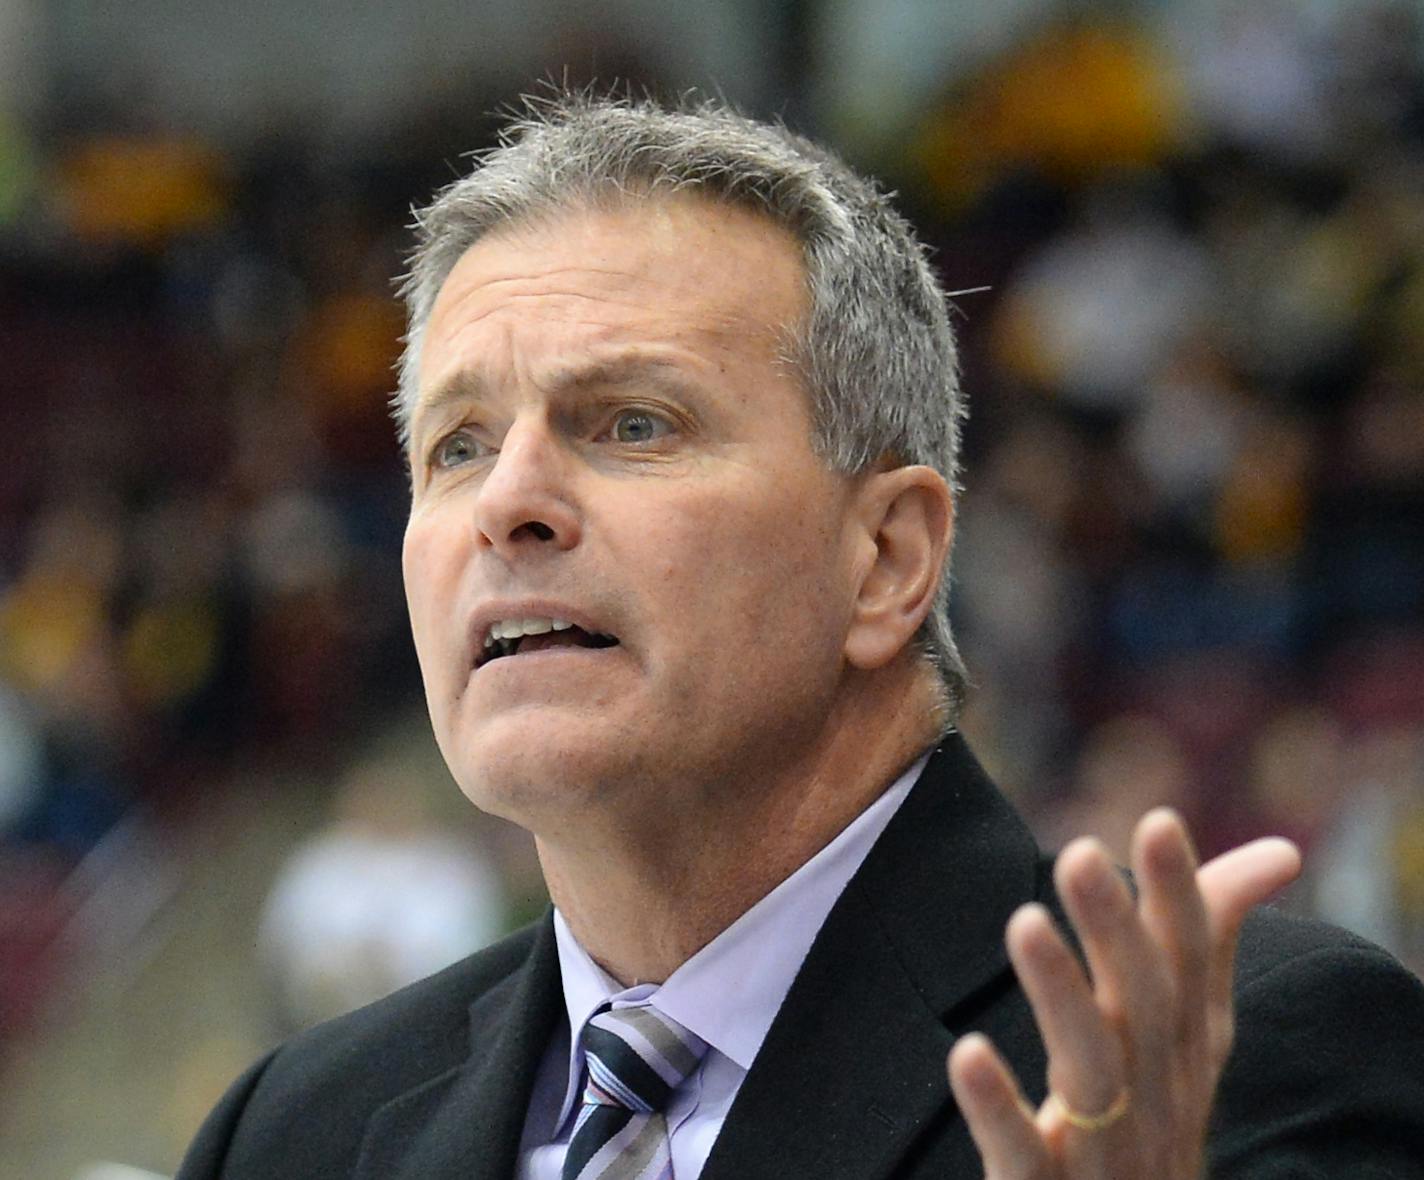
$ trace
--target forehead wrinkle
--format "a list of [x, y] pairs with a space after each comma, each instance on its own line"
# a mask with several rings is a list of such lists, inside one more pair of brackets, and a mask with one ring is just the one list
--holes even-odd
[[[498, 301], [474, 318], [481, 318], [512, 302], [553, 299], [635, 306], [643, 301], [636, 298], [619, 298], [622, 291], [636, 285], [635, 276], [626, 273], [600, 270], [593, 271], [580, 267], [561, 267], [541, 273], [504, 276], [485, 279], [470, 288], [456, 300], [456, 307], [478, 296], [492, 296]], [[585, 275], [591, 273], [602, 275], [620, 274], [630, 281], [617, 287], [588, 291], [543, 282], [554, 277]], [[534, 289], [505, 290], [511, 286]]]
[[[571, 313], [577, 308], [608, 307], [647, 313], [645, 324], [674, 337], [681, 334], [732, 335], [744, 339], [748, 329], [773, 336], [786, 331], [789, 325], [770, 323], [719, 300], [706, 299], [699, 288], [681, 283], [653, 282], [648, 276], [630, 276], [630, 281], [622, 290], [587, 291], [561, 287], [495, 292], [496, 298], [487, 306], [477, 308], [464, 315], [442, 335], [452, 337], [516, 305], [533, 303], [556, 307], [567, 304]], [[524, 276], [486, 280], [458, 295], [440, 317], [447, 318], [478, 296], [491, 294], [494, 288], [530, 281]], [[569, 314], [557, 317], [575, 325], [607, 330], [629, 330], [645, 326], [636, 322], [610, 324], [597, 317], [586, 318], [577, 314]], [[644, 283], [656, 287], [652, 292], [635, 290]], [[571, 273], [578, 268], [566, 268], [559, 273]], [[804, 312], [798, 306], [796, 319]]]
[[[685, 352], [685, 361], [712, 360], [704, 354], [714, 351], [755, 356], [748, 347], [752, 341], [765, 346], [764, 358], [777, 361], [790, 328], [735, 309], [703, 305], [695, 308], [659, 306], [646, 296], [617, 300], [579, 292], [560, 293], [556, 298], [582, 303], [587, 308], [616, 306], [638, 314], [616, 320], [572, 308], [558, 320], [564, 328], [589, 333], [587, 343], [567, 342], [573, 352], [624, 342], [630, 354], [644, 349], [669, 348]], [[546, 293], [522, 293], [502, 297], [498, 303], [462, 319], [440, 335], [453, 347], [465, 333], [529, 300], [548, 304]], [[461, 394], [446, 391], [417, 401], [417, 413], [423, 405], [438, 410]], [[517, 339], [521, 319], [508, 326], [509, 340]], [[675, 367], [675, 361], [660, 361], [665, 367]]]
[[[619, 300], [578, 292], [561, 292], [555, 297], [603, 306], [617, 305], [642, 314], [626, 320], [611, 321], [598, 315], [572, 314], [559, 318], [564, 327], [589, 333], [587, 342], [568, 341], [570, 352], [595, 352], [613, 343], [619, 350], [607, 359], [594, 356], [589, 361], [557, 362], [556, 373], [602, 367], [611, 383], [624, 380], [616, 371], [638, 362], [670, 369], [703, 359], [696, 345], [744, 355], [751, 340], [767, 345], [766, 357], [775, 360], [794, 325], [772, 321], [731, 308], [702, 305], [695, 308], [658, 306], [645, 296]], [[443, 336], [453, 342], [470, 329], [495, 316], [508, 312], [513, 303], [547, 300], [548, 293], [522, 293], [504, 296], [496, 306], [488, 307], [452, 326]], [[463, 394], [443, 387], [419, 404], [438, 409]], [[657, 357], [655, 350], [670, 350], [682, 354], [682, 359]], [[509, 326], [516, 337], [520, 320]]]
[[646, 345], [631, 345], [602, 357], [595, 351], [584, 359], [556, 362], [542, 375], [536, 373], [533, 377], [534, 383], [552, 399], [566, 398], [590, 389], [604, 388], [617, 389], [629, 386], [647, 386], [685, 397], [703, 388], [696, 374], [696, 357], [690, 354], [675, 355], [660, 349], [650, 350]]
[[[598, 303], [634, 308], [649, 308], [649, 293], [636, 288], [651, 285], [664, 301], [670, 297], [690, 312], [700, 312], [714, 318], [725, 315], [733, 322], [745, 319], [705, 298], [705, 287], [684, 269], [664, 270], [665, 257], [655, 248], [643, 245], [623, 264], [602, 264], [596, 259], [571, 261], [558, 257], [539, 259], [537, 249], [543, 237], [536, 226], [519, 226], [490, 235], [473, 245], [446, 279], [446, 291], [457, 270], [484, 244], [502, 245], [527, 237], [536, 248], [520, 259], [518, 272], [485, 274], [454, 297], [446, 312], [456, 310], [483, 296], [494, 296], [494, 304], [461, 321], [472, 324], [498, 311], [502, 300], [517, 301], [548, 299]], [[802, 271], [796, 290], [797, 318], [803, 315], [809, 298], [802, 263], [798, 255], [797, 268]], [[575, 289], [581, 278], [611, 280], [607, 287], [591, 291]], [[440, 318], [439, 296], [431, 319]], [[570, 283], [555, 283], [559, 278], [568, 278]], [[782, 325], [769, 325], [774, 331]], [[512, 286], [524, 289], [504, 290]]]

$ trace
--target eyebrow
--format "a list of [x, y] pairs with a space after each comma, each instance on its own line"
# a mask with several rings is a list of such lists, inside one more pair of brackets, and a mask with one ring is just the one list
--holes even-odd
[[426, 420], [453, 404], [484, 400], [488, 392], [488, 385], [478, 373], [470, 370], [460, 370], [443, 382], [428, 397], [418, 398], [412, 416], [411, 440], [417, 439]]
[[[649, 382], [675, 392], [686, 392], [691, 386], [684, 367], [673, 361], [642, 352], [631, 352], [602, 360], [564, 367], [555, 372], [547, 386], [548, 395], [556, 398], [577, 390], [595, 386], [620, 386]], [[418, 438], [425, 420], [452, 405], [483, 401], [491, 395], [491, 386], [480, 373], [464, 368], [439, 385], [429, 396], [418, 401], [413, 416], [412, 439]]]

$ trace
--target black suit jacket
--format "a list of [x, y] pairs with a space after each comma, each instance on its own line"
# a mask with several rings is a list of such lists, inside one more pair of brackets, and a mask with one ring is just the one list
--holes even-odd
[[[1016, 906], [1036, 898], [1057, 909], [1047, 859], [957, 736], [946, 741], [833, 909], [776, 1017], [703, 1172], [704, 1180], [940, 1180], [981, 1176], [979, 1160], [947, 1086], [944, 1058], [957, 1036], [983, 1031], [1006, 1053], [1035, 1102], [1044, 1096], [1045, 1059], [1039, 1035], [1003, 950], [1003, 927]], [[178, 1180], [506, 1180], [512, 1176], [534, 1074], [563, 1007], [552, 924], [547, 920], [375, 1004], [302, 1034], [258, 1063], [235, 1083], [194, 1140]], [[1262, 911], [1247, 922], [1238, 956], [1236, 1045], [1220, 1090], [1210, 1139], [1211, 1175], [1220, 1178], [1385, 1177], [1424, 1180], [1424, 986], [1382, 950], [1339, 931]]]

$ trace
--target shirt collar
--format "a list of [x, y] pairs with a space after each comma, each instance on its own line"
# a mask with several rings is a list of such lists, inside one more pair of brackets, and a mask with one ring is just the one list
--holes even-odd
[[639, 1002], [655, 996], [658, 1009], [697, 1035], [744, 1070], [749, 1070], [785, 997], [827, 915], [918, 778], [930, 755], [924, 754], [828, 844], [676, 970], [662, 985], [644, 984], [625, 989], [594, 962], [574, 936], [559, 910], [554, 911], [554, 925], [570, 1032], [569, 1087], [565, 1103], [565, 1117], [582, 1074], [583, 1062], [579, 1042], [584, 1024], [605, 1003]]

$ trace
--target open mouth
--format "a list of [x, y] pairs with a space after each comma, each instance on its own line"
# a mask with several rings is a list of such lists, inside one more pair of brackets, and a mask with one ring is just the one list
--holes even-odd
[[539, 651], [562, 648], [602, 649], [618, 645], [618, 639], [611, 635], [589, 631], [562, 620], [532, 619], [495, 622], [475, 660], [476, 669], [496, 660]]

